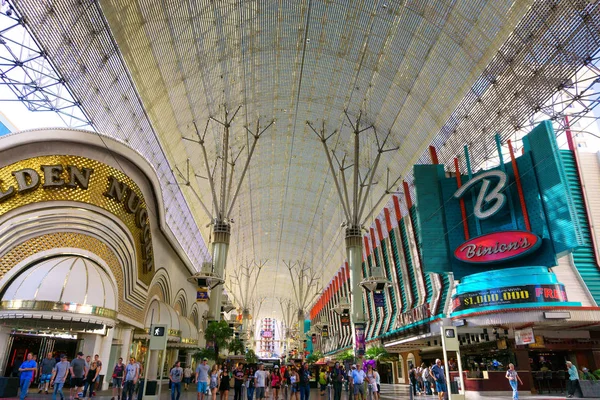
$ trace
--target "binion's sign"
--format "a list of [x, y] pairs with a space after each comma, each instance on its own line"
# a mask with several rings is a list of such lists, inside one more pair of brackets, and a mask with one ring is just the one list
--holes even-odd
[[454, 257], [460, 261], [468, 263], [497, 263], [525, 256], [533, 252], [539, 248], [542, 242], [541, 238], [533, 233], [525, 231], [501, 231], [479, 236], [469, 240], [456, 248], [454, 252]]
[[[438, 164], [414, 165], [414, 184], [416, 191], [416, 214], [421, 262], [424, 272], [445, 274], [452, 272], [455, 279], [460, 280], [471, 275], [505, 268], [539, 266], [550, 267], [557, 265], [557, 257], [568, 253], [582, 244], [582, 233], [562, 159], [563, 151], [558, 149], [552, 124], [546, 120], [523, 138], [523, 153], [517, 157], [509, 141], [504, 148], [497, 135], [498, 166], [487, 170], [480, 170], [472, 165], [467, 145], [460, 160], [456, 157], [453, 168]], [[506, 146], [511, 156], [504, 162]]]

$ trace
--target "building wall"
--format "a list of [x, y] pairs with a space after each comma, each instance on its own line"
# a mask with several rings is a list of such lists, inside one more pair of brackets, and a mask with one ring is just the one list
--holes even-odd
[[[142, 268], [141, 231], [123, 210], [124, 205], [111, 198], [93, 197], [91, 189], [46, 188], [42, 186], [27, 193], [19, 193], [9, 201], [0, 202], [0, 233], [11, 239], [0, 242], [0, 286], [10, 284], [11, 271], [28, 265], [36, 259], [63, 252], [82, 254], [98, 259], [111, 271], [118, 289], [118, 315], [113, 328], [107, 330], [106, 335], [80, 334], [81, 348], [87, 354], [100, 353], [103, 361], [112, 363], [119, 356], [127, 359], [137, 329], [144, 329], [147, 308], [154, 295], [160, 293], [160, 298], [184, 317], [194, 319], [194, 324], [201, 327], [201, 318], [207, 308], [205, 304], [196, 304], [196, 285], [187, 280], [195, 270], [165, 224], [160, 190], [153, 169], [132, 150], [107, 138], [100, 139], [96, 133], [65, 130], [49, 130], [14, 134], [0, 138], [0, 168], [16, 163], [27, 165], [24, 161], [39, 157], [50, 160], [57, 159], [63, 164], [70, 160], [75, 165], [94, 160], [96, 169], [91, 177], [105, 172], [100, 169], [112, 168], [119, 179], [138, 191], [145, 202], [150, 227], [154, 267], [152, 272], [146, 273]], [[10, 183], [14, 184], [9, 173], [0, 184], [0, 190], [7, 190]], [[0, 363], [6, 353], [6, 341], [0, 344]], [[4, 331], [14, 329], [9, 319], [2, 321]], [[108, 186], [108, 182], [97, 182], [90, 178], [90, 184]], [[36, 221], [38, 229], [32, 229], [30, 220]], [[39, 166], [32, 166], [40, 175], [44, 179]]]

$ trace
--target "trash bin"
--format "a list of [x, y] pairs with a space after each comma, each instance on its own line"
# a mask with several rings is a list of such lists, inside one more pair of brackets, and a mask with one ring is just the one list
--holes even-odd
[[0, 398], [17, 397], [18, 393], [19, 385], [19, 378], [13, 377], [0, 377]]
[[459, 394], [459, 386], [457, 381], [451, 381], [450, 384], [450, 390], [451, 394]]
[[[145, 395], [152, 396], [157, 394], [157, 382], [158, 381], [154, 380], [152, 381], [148, 381], [147, 385], [146, 386], [146, 391]], [[144, 380], [143, 378], [138, 381], [138, 383], [137, 400], [142, 400], [143, 396], [143, 390]]]

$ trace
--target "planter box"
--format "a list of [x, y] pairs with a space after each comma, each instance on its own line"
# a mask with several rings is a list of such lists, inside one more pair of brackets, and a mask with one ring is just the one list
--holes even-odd
[[579, 380], [580, 385], [583, 397], [588, 398], [600, 398], [600, 381], [583, 380]]

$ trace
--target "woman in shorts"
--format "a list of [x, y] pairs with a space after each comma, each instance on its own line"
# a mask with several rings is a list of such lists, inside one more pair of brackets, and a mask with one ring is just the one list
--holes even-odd
[[370, 398], [375, 399], [373, 400], [378, 400], [378, 388], [377, 384], [376, 373], [373, 369], [373, 365], [369, 365], [367, 370], [367, 374], [368, 386], [369, 384], [368, 390], [371, 394]]
[[112, 396], [111, 400], [115, 400], [115, 396], [120, 400], [121, 396], [122, 388], [123, 377], [124, 377], [125, 366], [123, 363], [123, 359], [119, 357], [118, 361], [113, 370], [112, 379], [113, 385], [112, 392]]
[[212, 400], [216, 400], [220, 381], [219, 372], [219, 367], [216, 363], [212, 368], [210, 372], [210, 377], [209, 388], [212, 395]]
[[300, 379], [295, 366], [290, 367], [290, 379], [291, 391], [290, 400], [298, 400], [299, 396], [299, 388], [298, 384]]

